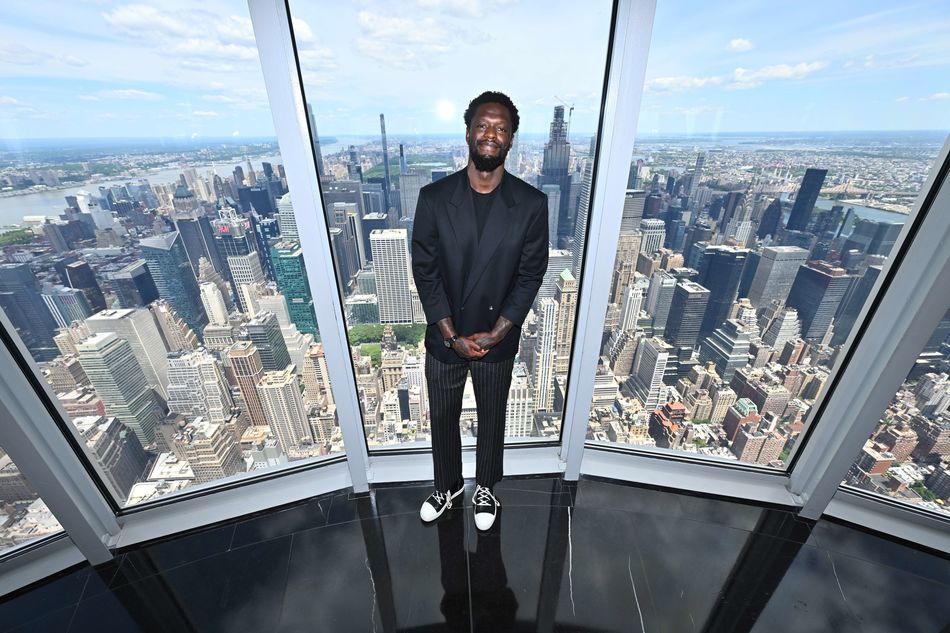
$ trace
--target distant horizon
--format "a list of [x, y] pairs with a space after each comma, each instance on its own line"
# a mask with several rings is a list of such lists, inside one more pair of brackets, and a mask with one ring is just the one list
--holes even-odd
[[[173, 141], [183, 143], [198, 144], [210, 142], [239, 145], [262, 141], [277, 142], [277, 136], [251, 136], [240, 138], [228, 136], [212, 136], [192, 138], [188, 136], [146, 136], [136, 137], [114, 136], [52, 136], [48, 137], [8, 138], [0, 137], [0, 144], [19, 143], [65, 141], [112, 141], [119, 142], [148, 141]], [[800, 135], [868, 133], [873, 134], [898, 133], [917, 133], [950, 134], [950, 128], [895, 128], [895, 129], [779, 130], [752, 130], [693, 132], [638, 132], [636, 137], [695, 137], [728, 136], [755, 134]], [[414, 132], [408, 133], [387, 130], [387, 137], [451, 138], [457, 134], [446, 132]], [[321, 134], [320, 139], [379, 137], [381, 132], [376, 131], [368, 133]], [[544, 138], [548, 136], [548, 132], [524, 132], [519, 137]], [[569, 136], [574, 137], [593, 136], [594, 131], [571, 131]], [[459, 132], [458, 136], [462, 136], [464, 132]]]

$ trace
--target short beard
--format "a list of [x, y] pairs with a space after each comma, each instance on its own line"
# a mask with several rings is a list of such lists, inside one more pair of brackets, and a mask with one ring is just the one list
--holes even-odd
[[484, 172], [492, 172], [500, 166], [504, 164], [508, 153], [508, 149], [503, 147], [497, 156], [483, 156], [478, 153], [476, 145], [470, 145], [470, 149], [469, 156], [477, 171]]

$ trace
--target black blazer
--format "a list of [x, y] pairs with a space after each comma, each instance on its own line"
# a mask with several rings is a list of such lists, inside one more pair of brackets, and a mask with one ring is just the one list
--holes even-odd
[[450, 315], [459, 336], [493, 329], [499, 313], [515, 325], [481, 360], [489, 363], [513, 358], [517, 353], [522, 325], [542, 283], [548, 262], [548, 214], [547, 195], [506, 171], [489, 213], [480, 242], [478, 237], [471, 190], [466, 171], [462, 170], [421, 188], [413, 224], [412, 259], [413, 276], [427, 320], [425, 347], [432, 355], [444, 362], [467, 362], [452, 350], [445, 347], [437, 322]]

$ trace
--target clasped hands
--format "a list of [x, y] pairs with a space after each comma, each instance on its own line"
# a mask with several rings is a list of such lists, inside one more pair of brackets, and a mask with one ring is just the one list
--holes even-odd
[[476, 360], [481, 358], [489, 352], [490, 348], [497, 344], [500, 339], [490, 332], [480, 332], [469, 335], [459, 336], [452, 348], [460, 357], [470, 360]]
[[[468, 335], [458, 335], [451, 348], [462, 358], [468, 360], [478, 360], [487, 354], [489, 350], [504, 338], [513, 326], [513, 322], [503, 316], [499, 316], [492, 330], [479, 332]], [[440, 319], [437, 323], [443, 338], [447, 339], [456, 334], [451, 315]]]

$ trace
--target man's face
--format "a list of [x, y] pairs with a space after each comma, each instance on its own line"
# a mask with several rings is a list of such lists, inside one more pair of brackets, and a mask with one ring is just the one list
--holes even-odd
[[469, 147], [470, 158], [478, 171], [488, 172], [493, 171], [504, 163], [513, 140], [511, 116], [507, 108], [499, 103], [484, 103], [477, 108], [470, 127], [466, 132], [466, 137]]

